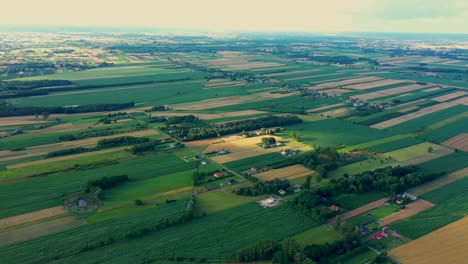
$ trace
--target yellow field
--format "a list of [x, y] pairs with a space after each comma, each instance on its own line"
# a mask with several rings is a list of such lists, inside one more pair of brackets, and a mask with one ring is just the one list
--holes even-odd
[[290, 96], [294, 95], [293, 93], [287, 94], [271, 93], [267, 92], [265, 93], [261, 93], [252, 95], [240, 96], [233, 96], [210, 99], [207, 99], [196, 102], [185, 104], [176, 105], [172, 106], [173, 109], [178, 110], [192, 111], [197, 110], [201, 110], [218, 107], [238, 104], [250, 102], [258, 101], [269, 98], [277, 98]]
[[409, 85], [388, 89], [384, 90], [375, 92], [372, 92], [360, 95], [353, 96], [350, 98], [358, 98], [362, 100], [368, 100], [386, 96], [398, 94], [415, 90], [421, 89], [426, 86], [424, 86], [416, 84], [411, 84], [413, 85]]
[[389, 250], [389, 255], [401, 263], [422, 264], [437, 264], [441, 263], [452, 264], [458, 264], [465, 263], [468, 258], [468, 217], [464, 217], [464, 218], [439, 229], [413, 241], [390, 251]]
[[9, 227], [35, 221], [46, 218], [63, 214], [67, 213], [66, 212], [63, 206], [56, 206], [58, 207], [54, 207], [28, 213], [11, 217], [0, 219], [0, 229], [8, 228]]
[[398, 117], [379, 123], [375, 124], [371, 126], [373, 128], [382, 129], [390, 127], [422, 116], [424, 116], [438, 111], [449, 108], [454, 106], [463, 104], [466, 105], [468, 104], [468, 99], [462, 98], [451, 102], [442, 103], [432, 106], [420, 109], [419, 111]]
[[405, 219], [420, 212], [430, 208], [434, 206], [435, 205], [427, 201], [420, 199], [410, 204], [409, 204], [403, 209], [399, 211], [387, 216], [380, 220], [380, 225], [382, 226], [386, 226], [394, 222]]
[[[219, 163], [225, 163], [237, 160], [256, 156], [274, 152], [280, 152], [283, 147], [267, 148], [263, 148], [257, 144], [261, 142], [261, 138], [265, 136], [245, 138], [235, 135], [228, 136], [221, 138], [222, 142], [217, 143], [215, 142], [211, 144], [204, 150], [202, 154], [216, 152], [222, 149], [227, 149], [230, 153], [228, 154], [212, 157], [213, 160]], [[284, 140], [276, 136], [272, 136], [278, 141], [284, 142], [286, 148], [293, 148], [304, 151], [311, 149], [309, 146], [303, 144], [296, 141], [288, 140]], [[188, 143], [197, 145], [196, 140], [195, 143]], [[208, 143], [208, 141], [203, 141], [203, 143]]]
[[25, 148], [27, 149], [19, 155], [13, 152], [5, 152], [4, 155], [0, 155], [0, 161], [6, 161], [20, 159], [28, 157], [32, 157], [37, 156], [44, 155], [50, 152], [55, 151], [61, 150], [69, 148], [82, 147], [92, 147], [96, 146], [97, 142], [102, 139], [116, 138], [117, 137], [126, 136], [141, 137], [154, 135], [158, 132], [152, 129], [145, 130], [132, 132], [113, 135], [100, 137], [96, 137], [79, 140], [63, 142], [43, 145]]
[[263, 181], [268, 181], [272, 180], [276, 178], [282, 179], [283, 178], [291, 180], [294, 179], [307, 176], [312, 174], [315, 172], [314, 171], [307, 168], [302, 165], [291, 165], [293, 166], [283, 167], [285, 168], [275, 169], [255, 174], [254, 176], [260, 180]]
[[459, 92], [455, 92], [448, 94], [433, 98], [431, 99], [435, 101], [442, 102], [447, 101], [455, 98], [467, 95], [468, 93], [464, 91], [457, 91]]
[[85, 224], [86, 220], [83, 219], [79, 220], [72, 216], [58, 219], [21, 228], [1, 233], [0, 234], [0, 246], [3, 246], [16, 243], [51, 234], [63, 231]]
[[468, 151], [468, 133], [462, 133], [442, 143], [442, 145], [453, 148], [465, 151]]
[[346, 80], [341, 81], [324, 83], [319, 85], [314, 86], [313, 89], [321, 89], [332, 88], [341, 86], [345, 85], [349, 85], [357, 83], [369, 82], [372, 81], [382, 80], [382, 78], [376, 77], [363, 77], [365, 78], [361, 78]]
[[358, 90], [365, 90], [380, 87], [394, 84], [406, 82], [405, 80], [399, 80], [383, 79], [385, 80], [373, 81], [374, 82], [359, 83], [346, 86], [344, 86], [344, 88]]

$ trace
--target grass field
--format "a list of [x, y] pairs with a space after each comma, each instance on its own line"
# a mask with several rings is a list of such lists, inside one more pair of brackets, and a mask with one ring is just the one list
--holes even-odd
[[386, 194], [382, 192], [372, 191], [371, 192], [367, 192], [360, 194], [343, 194], [336, 197], [335, 201], [341, 206], [347, 209], [347, 210], [351, 210], [360, 207], [369, 203], [380, 199], [386, 197]]
[[326, 225], [320, 225], [290, 238], [296, 240], [299, 244], [304, 246], [312, 244], [320, 244], [331, 243], [341, 238], [341, 235], [332, 228]]
[[297, 125], [288, 126], [287, 129], [291, 131], [295, 131], [301, 142], [311, 145], [323, 146], [354, 145], [390, 136], [390, 134], [386, 132], [351, 123], [335, 119], [326, 119], [317, 121], [307, 122]]
[[[278, 206], [273, 208], [265, 209], [256, 203], [250, 203], [215, 214], [190, 221], [190, 222], [147, 235], [138, 239], [126, 241], [126, 243], [118, 243], [77, 254], [76, 249], [85, 242], [78, 240], [81, 236], [62, 233], [56, 237], [48, 238], [49, 243], [45, 244], [43, 239], [34, 240], [11, 247], [5, 247], [0, 250], [0, 260], [14, 255], [14, 262], [30, 263], [32, 258], [35, 262], [48, 260], [59, 257], [66, 263], [89, 263], [104, 260], [109, 261], [124, 262], [129, 260], [136, 261], [142, 261], [149, 258], [156, 260], [166, 260], [171, 257], [179, 257], [200, 259], [205, 258], [211, 260], [232, 260], [236, 251], [247, 246], [254, 244], [258, 241], [268, 239], [276, 239], [293, 236], [309, 229], [317, 225], [292, 209], [284, 206]], [[157, 213], [159, 207], [155, 207], [152, 213], [158, 215], [152, 222], [167, 216], [171, 212], [163, 212]], [[45, 246], [49, 247], [53, 244], [56, 245], [54, 251], [49, 251], [44, 255], [40, 255]], [[101, 222], [98, 226], [103, 228], [106, 223], [109, 229], [116, 224], [109, 225], [109, 222]], [[143, 221], [148, 221], [147, 216], [143, 217], [136, 214], [131, 219], [138, 217]], [[98, 237], [101, 233], [96, 231], [94, 236]], [[70, 237], [66, 240], [62, 240], [64, 236]], [[22, 254], [18, 251], [27, 252], [27, 254]], [[90, 230], [83, 235], [89, 235]], [[75, 230], [75, 234], [82, 230]], [[67, 243], [74, 240], [73, 244]], [[271, 232], [272, 228], [277, 232]], [[76, 245], [76, 241], [81, 242]]]
[[[3, 209], [0, 214], [1, 217], [11, 216], [29, 212], [59, 205], [63, 203], [63, 195], [82, 191], [87, 181], [105, 176], [110, 176], [127, 174], [132, 181], [138, 181], [166, 175], [180, 171], [184, 171], [195, 167], [195, 163], [188, 163], [182, 160], [174, 154], [150, 155], [139, 158], [121, 160], [115, 163], [115, 154], [111, 155], [105, 154], [101, 162], [108, 160], [114, 161], [110, 164], [104, 162], [105, 166], [84, 170], [74, 170], [63, 172], [58, 171], [41, 177], [30, 177], [25, 180], [16, 180], [17, 177], [10, 179], [10, 184], [0, 184], [0, 195], [3, 200], [4, 198]], [[21, 170], [22, 175], [34, 175], [38, 169], [35, 166], [0, 172], [1, 173], [9, 173], [13, 172], [12, 176], [16, 176], [15, 171]], [[71, 165], [76, 164], [76, 161], [67, 161]], [[63, 168], [63, 165], [56, 168], [58, 169]], [[141, 198], [139, 196], [134, 199]]]
[[237, 207], [250, 202], [261, 200], [263, 196], [254, 197], [244, 196], [237, 196], [232, 193], [233, 188], [224, 188], [216, 190], [207, 192], [196, 196], [197, 203], [196, 206], [196, 214], [200, 215], [207, 214], [212, 214], [221, 211]]
[[415, 215], [407, 220], [395, 223], [391, 226], [401, 234], [412, 239], [415, 239], [452, 222], [461, 218], [468, 213], [468, 206], [466, 194], [466, 191], [468, 187], [468, 178], [464, 178], [427, 193], [421, 196], [422, 198], [435, 204], [435, 206], [429, 209]]

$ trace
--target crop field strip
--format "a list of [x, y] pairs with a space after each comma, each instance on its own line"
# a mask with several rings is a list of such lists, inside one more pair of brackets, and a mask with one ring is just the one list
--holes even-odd
[[405, 208], [401, 210], [383, 218], [380, 221], [380, 225], [383, 226], [387, 226], [397, 221], [405, 219], [411, 216], [430, 208], [434, 206], [435, 205], [422, 199], [418, 199], [418, 200], [409, 204], [405, 206]]
[[382, 122], [371, 126], [371, 127], [381, 129], [387, 128], [405, 122], [424, 116], [435, 112], [459, 105], [468, 105], [468, 102], [464, 99], [463, 98], [455, 101], [445, 103], [441, 103], [430, 107], [420, 109], [419, 111], [412, 113], [399, 117]]
[[270, 170], [254, 174], [255, 177], [262, 181], [270, 181], [275, 179], [276, 178], [281, 179], [285, 178], [290, 180], [303, 177], [314, 174], [315, 172], [307, 168], [302, 165], [294, 165], [286, 167], [283, 168]]
[[420, 195], [431, 191], [439, 188], [446, 185], [463, 178], [468, 177], [468, 167], [467, 167], [460, 170], [456, 171], [444, 176], [424, 184], [413, 188], [409, 190], [409, 192], [415, 195]]
[[369, 82], [354, 84], [343, 86], [343, 88], [348, 89], [359, 90], [364, 90], [376, 88], [400, 83], [407, 82], [407, 80], [393, 80], [388, 79], [384, 80], [381, 80]]
[[441, 228], [437, 230], [397, 248], [390, 251], [389, 255], [397, 260], [402, 262], [418, 264], [445, 263], [463, 263], [468, 257], [468, 251], [465, 249], [468, 248], [468, 239], [466, 239], [468, 229], [465, 227], [468, 226], [468, 217], [464, 217], [464, 218]]
[[468, 133], [462, 133], [444, 142], [442, 142], [442, 145], [452, 148], [461, 150], [466, 151], [468, 152]]

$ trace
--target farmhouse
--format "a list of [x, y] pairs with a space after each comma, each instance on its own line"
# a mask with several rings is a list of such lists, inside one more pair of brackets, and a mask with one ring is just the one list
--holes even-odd
[[214, 177], [216, 178], [220, 178], [224, 176], [223, 175], [221, 172], [216, 172], [218, 173], [214, 173]]
[[384, 232], [378, 232], [380, 233], [375, 233], [371, 235], [370, 239], [376, 239], [378, 240], [388, 237], [388, 234]]
[[334, 211], [339, 211], [340, 209], [341, 208], [335, 205], [331, 205], [329, 208]]
[[413, 201], [417, 200], [417, 196], [414, 195], [407, 192], [406, 192], [402, 195], [405, 199], [406, 197]]
[[278, 190], [278, 193], [281, 195], [287, 194], [285, 193], [287, 192], [282, 189], [279, 189], [281, 190]]

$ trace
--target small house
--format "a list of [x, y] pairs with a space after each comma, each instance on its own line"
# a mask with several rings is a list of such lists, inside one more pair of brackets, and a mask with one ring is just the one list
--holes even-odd
[[282, 189], [278, 190], [278, 192], [281, 196], [282, 195], [286, 194], [286, 191]]
[[218, 172], [214, 174], [215, 179], [216, 178], [220, 178], [223, 177], [223, 174], [220, 172]]
[[341, 208], [335, 205], [331, 205], [329, 208], [334, 211], [339, 211], [340, 209]]
[[256, 172], [258, 170], [254, 167], [253, 166], [250, 170], [253, 172]]

